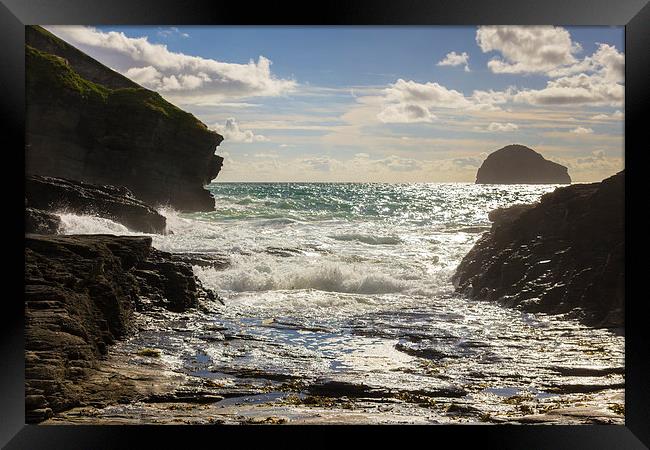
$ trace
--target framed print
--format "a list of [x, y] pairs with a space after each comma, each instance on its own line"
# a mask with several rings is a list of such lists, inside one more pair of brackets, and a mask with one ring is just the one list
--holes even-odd
[[633, 245], [633, 204], [642, 194], [630, 184], [640, 179], [641, 119], [647, 103], [649, 6], [644, 1], [606, 2], [352, 2], [318, 5], [316, 16], [304, 3], [237, 5], [208, 2], [3, 2], [1, 18], [5, 58], [1, 84], [8, 154], [25, 151], [4, 179], [7, 196], [24, 219], [12, 231], [16, 236], [8, 280], [18, 293], [6, 301], [3, 442], [9, 448], [122, 448], [136, 436], [165, 444], [229, 437], [285, 439], [296, 432], [305, 446], [319, 434], [358, 432], [375, 437], [414, 432], [430, 439], [476, 440], [489, 448], [645, 448], [648, 444], [647, 329], [637, 296], [639, 245]]

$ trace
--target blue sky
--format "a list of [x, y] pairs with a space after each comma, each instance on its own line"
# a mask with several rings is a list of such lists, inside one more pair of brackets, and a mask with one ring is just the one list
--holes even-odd
[[569, 171], [575, 181], [597, 181], [623, 168], [623, 86], [624, 37], [623, 28], [603, 27], [221, 27], [210, 26], [144, 27], [46, 27], [80, 49], [192, 113], [226, 138], [216, 152], [226, 159], [219, 181], [473, 181], [478, 166], [487, 154], [509, 143], [522, 143], [569, 167]]

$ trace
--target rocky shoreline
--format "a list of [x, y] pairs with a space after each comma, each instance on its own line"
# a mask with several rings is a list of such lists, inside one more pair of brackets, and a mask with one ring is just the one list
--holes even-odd
[[213, 211], [215, 201], [204, 186], [218, 175], [223, 159], [214, 153], [223, 137], [208, 128], [195, 117], [102, 64], [38, 26], [26, 26], [26, 116], [25, 243], [25, 353], [26, 421], [38, 423], [61, 411], [88, 404], [108, 404], [131, 401], [139, 392], [134, 381], [115, 372], [98, 383], [104, 373], [109, 346], [136, 332], [139, 313], [161, 310], [177, 315], [197, 308], [200, 302], [216, 303], [221, 299], [203, 287], [193, 272], [192, 265], [219, 267], [229, 264], [225, 258], [199, 254], [176, 255], [153, 249], [151, 236], [58, 235], [62, 230], [61, 213], [98, 216], [120, 223], [131, 231], [152, 234], [168, 234], [166, 218], [151, 206], [170, 206], [178, 210]]
[[[193, 273], [192, 265], [220, 269], [228, 266], [227, 258], [218, 255], [164, 253], [151, 247], [151, 237], [99, 235], [48, 235], [45, 228], [38, 234], [25, 234], [26, 376], [27, 422], [61, 424], [88, 423], [134, 423], [134, 411], [138, 411], [136, 423], [284, 423], [290, 416], [293, 423], [408, 422], [414, 418], [390, 414], [395, 404], [435, 405], [448, 420], [473, 421], [477, 413], [464, 403], [467, 392], [452, 389], [439, 392], [376, 391], [367, 386], [338, 384], [325, 380], [308, 382], [266, 374], [232, 372], [229, 376], [248, 381], [231, 388], [217, 381], [170, 368], [155, 347], [150, 348], [138, 335], [156, 330], [191, 330], [193, 322], [219, 316], [219, 297], [203, 287]], [[614, 283], [622, 265], [622, 217], [617, 216], [624, 182], [623, 172], [600, 183], [560, 188], [544, 196], [539, 203], [494, 210], [490, 215], [493, 225], [461, 262], [454, 278], [458, 290], [475, 299], [493, 301], [532, 312], [562, 313], [595, 327], [622, 327], [622, 285]], [[618, 423], [621, 414], [608, 410], [601, 400], [618, 386], [605, 386], [575, 396], [575, 403], [589, 404], [585, 407], [526, 398], [523, 407], [513, 396], [513, 408], [531, 412], [514, 419], [487, 416], [479, 421], [498, 423]], [[226, 346], [246, 337], [215, 331], [214, 336], [199, 337]], [[59, 217], [46, 210], [27, 208], [26, 213], [46, 223]], [[365, 412], [379, 407], [383, 415], [375, 419]], [[553, 286], [566, 286], [559, 301]], [[263, 415], [255, 407], [258, 403], [269, 406]], [[621, 402], [620, 394], [611, 394], [613, 404]], [[103, 193], [121, 191], [103, 186]], [[52, 203], [35, 201], [27, 203], [40, 206]], [[82, 185], [90, 193], [97, 187]], [[135, 337], [134, 344], [122, 345]], [[240, 406], [251, 401], [250, 409]], [[601, 227], [589, 226], [596, 221]]]
[[[102, 358], [107, 354], [109, 345], [133, 331], [133, 312], [157, 306], [175, 312], [183, 312], [196, 307], [200, 299], [213, 301], [217, 299], [214, 293], [202, 287], [194, 275], [190, 264], [178, 260], [171, 254], [152, 249], [150, 237], [100, 235], [54, 236], [27, 234], [25, 238], [25, 309], [26, 413], [28, 422], [38, 422], [49, 417], [54, 413], [78, 406], [87, 394], [84, 383], [97, 369]], [[105, 402], [125, 400], [124, 388], [112, 393], [106, 390]]]
[[576, 184], [558, 189], [543, 196], [537, 205], [518, 205], [508, 208], [495, 210], [489, 215], [493, 224], [491, 230], [483, 235], [461, 262], [453, 278], [457, 290], [476, 300], [494, 301], [529, 312], [542, 312], [552, 314], [566, 314], [590, 326], [618, 329], [621, 333], [624, 326], [624, 170], [600, 183]]

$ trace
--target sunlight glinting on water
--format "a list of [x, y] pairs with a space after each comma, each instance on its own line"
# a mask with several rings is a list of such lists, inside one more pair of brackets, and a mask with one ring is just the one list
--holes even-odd
[[[560, 395], [564, 385], [621, 385], [624, 360], [623, 338], [556, 317], [527, 314], [493, 304], [468, 301], [455, 293], [449, 279], [463, 256], [490, 225], [487, 213], [497, 207], [534, 202], [556, 186], [513, 186], [458, 184], [288, 184], [222, 183], [209, 185], [218, 205], [215, 212], [186, 214], [163, 210], [173, 235], [152, 235], [155, 248], [168, 251], [226, 254], [232, 264], [224, 270], [194, 266], [198, 279], [225, 299], [226, 307], [215, 307], [212, 314], [194, 313], [191, 335], [180, 336], [156, 327], [138, 336], [130, 345], [161, 347], [171, 363], [198, 376], [224, 378], [225, 374], [258, 372], [310, 381], [331, 380], [366, 385], [387, 391], [415, 391], [462, 390], [481, 413], [498, 413], [504, 394]], [[107, 232], [125, 234], [103, 219], [62, 214], [65, 233]], [[226, 345], [201, 339], [216, 325], [226, 334], [241, 337]], [[593, 369], [594, 376], [557, 376], [574, 368]]]

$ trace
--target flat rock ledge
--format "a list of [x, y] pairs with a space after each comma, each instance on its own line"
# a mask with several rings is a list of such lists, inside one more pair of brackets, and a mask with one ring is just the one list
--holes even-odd
[[31, 232], [47, 233], [57, 229], [53, 222], [52, 214], [46, 217], [45, 213], [55, 211], [66, 211], [72, 213], [93, 215], [110, 219], [120, 223], [132, 230], [142, 232], [164, 234], [166, 230], [166, 219], [153, 208], [135, 197], [129, 189], [119, 186], [93, 184], [61, 178], [33, 175], [27, 175], [25, 183], [25, 192], [27, 207], [32, 211], [26, 211], [26, 231]]
[[624, 170], [600, 183], [578, 184], [560, 188], [543, 196], [538, 204], [530, 205], [519, 205], [492, 211], [489, 217], [493, 222], [491, 229], [482, 236], [461, 262], [452, 278], [457, 290], [476, 300], [494, 301], [529, 312], [542, 312], [550, 314], [563, 314], [580, 320], [588, 326], [612, 328], [620, 332], [624, 326]]
[[[199, 300], [216, 300], [216, 295], [202, 287], [188, 263], [175, 259], [173, 255], [153, 249], [150, 237], [98, 235], [54, 236], [27, 234], [25, 238], [25, 359], [26, 419], [28, 423], [37, 423], [50, 417], [56, 412], [78, 406], [84, 395], [84, 382], [98, 369], [100, 360], [106, 356], [109, 345], [133, 331], [133, 312], [155, 305], [174, 312], [184, 312], [198, 305]], [[124, 395], [116, 389], [115, 396]]]

